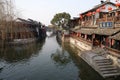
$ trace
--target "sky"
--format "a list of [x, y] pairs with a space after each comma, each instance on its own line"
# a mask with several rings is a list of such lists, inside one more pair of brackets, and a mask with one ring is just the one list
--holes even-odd
[[[50, 23], [50, 22], [56, 13], [66, 12], [70, 14], [72, 18], [74, 17], [78, 17], [80, 13], [81, 13], [92, 8], [93, 7], [98, 4], [100, 4], [100, 0], [15, 0], [15, 8], [16, 6], [18, 16], [25, 19], [30, 18], [34, 20], [39, 21], [46, 25], [49, 25]], [[111, 2], [115, 2], [115, 0], [111, 0]]]

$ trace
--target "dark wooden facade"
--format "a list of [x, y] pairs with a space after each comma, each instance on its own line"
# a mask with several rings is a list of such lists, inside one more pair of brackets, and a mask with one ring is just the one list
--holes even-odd
[[44, 26], [43, 28], [43, 24], [42, 26], [41, 23], [36, 21], [28, 20], [30, 19], [27, 20], [19, 18], [16, 19], [18, 20], [7, 22], [6, 21], [6, 26], [5, 24], [2, 28], [1, 26], [0, 33], [0, 39], [3, 40], [10, 41], [16, 39], [22, 39], [35, 38], [39, 38], [43, 37], [43, 33], [45, 37], [46, 32]]

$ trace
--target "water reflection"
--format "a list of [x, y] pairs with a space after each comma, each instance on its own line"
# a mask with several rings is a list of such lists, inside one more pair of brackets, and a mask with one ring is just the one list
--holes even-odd
[[105, 80], [96, 72], [85, 62], [79, 57], [76, 55], [80, 52], [82, 52], [73, 46], [68, 44], [64, 44], [64, 48], [68, 51], [71, 57], [71, 58], [75, 64], [79, 69], [79, 76], [80, 80]]
[[[56, 38], [54, 37], [49, 37], [44, 41], [39, 43], [35, 43], [27, 45], [21, 46], [7, 46], [0, 48], [0, 65], [3, 63], [4, 66], [0, 69], [0, 80], [104, 80], [101, 76], [90, 67], [81, 59], [77, 56], [77, 53], [81, 52], [81, 51], [66, 43], [65, 44], [59, 43], [60, 45], [56, 42]], [[110, 80], [112, 79], [107, 79]]]
[[64, 66], [68, 64], [71, 60], [70, 56], [67, 54], [66, 53], [66, 52], [63, 48], [62, 50], [58, 49], [57, 48], [56, 52], [51, 55], [51, 57], [54, 61], [57, 66]]
[[3, 63], [4, 66], [0, 73], [0, 80], [2, 79], [5, 80], [77, 80], [78, 76], [78, 69], [74, 64], [69, 54], [66, 50], [59, 46], [57, 42], [56, 41], [56, 37], [54, 36], [52, 37], [46, 38], [45, 43], [36, 43], [24, 46], [18, 47], [20, 46], [10, 47], [6, 46], [6, 47], [0, 49], [0, 66]]
[[72, 60], [78, 68], [79, 70], [79, 76], [80, 80], [120, 80], [120, 77], [114, 78], [107, 78], [105, 79], [101, 76], [92, 68], [84, 61], [78, 56], [76, 55], [81, 52], [81, 51], [72, 45], [68, 44], [64, 44], [64, 47], [63, 48], [68, 51], [70, 55]]
[[10, 63], [21, 61], [23, 61], [27, 60], [31, 58], [31, 56], [35, 56], [36, 55], [37, 57], [38, 51], [40, 51], [42, 47], [44, 44], [45, 40], [42, 41], [38, 43], [35, 42], [30, 44], [17, 46], [8, 46], [0, 47], [0, 61], [4, 61], [3, 60]]

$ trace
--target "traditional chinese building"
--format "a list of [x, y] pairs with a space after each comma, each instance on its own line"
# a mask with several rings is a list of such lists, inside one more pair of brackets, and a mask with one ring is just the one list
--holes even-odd
[[75, 39], [79, 41], [85, 43], [80, 45], [83, 45], [80, 47], [87, 48], [85, 49], [89, 50], [95, 47], [107, 48], [110, 52], [115, 53], [115, 52], [119, 53], [120, 49], [119, 48], [120, 44], [119, 43], [119, 36], [118, 38], [120, 31], [120, 4], [119, 2], [113, 3], [109, 1], [111, 0], [107, 0], [105, 1], [101, 1], [101, 4], [96, 5], [96, 6], [89, 10], [80, 14], [80, 16], [79, 21], [77, 21], [79, 25], [79, 29], [75, 30], [72, 30], [71, 32], [71, 36]]

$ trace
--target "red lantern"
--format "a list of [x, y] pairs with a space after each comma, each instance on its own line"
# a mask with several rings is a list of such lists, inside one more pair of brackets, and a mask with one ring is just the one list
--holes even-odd
[[89, 12], [85, 15], [90, 16], [93, 14], [90, 12]]
[[91, 13], [94, 15], [97, 13], [95, 11]]
[[90, 17], [92, 14], [91, 12], [88, 13]]
[[86, 15], [81, 15], [84, 17]]
[[99, 7], [96, 11], [98, 14], [100, 11]]
[[112, 9], [112, 7], [108, 7], [108, 10], [111, 11]]
[[120, 3], [118, 1], [116, 4], [117, 7], [120, 7]]
[[105, 9], [105, 6], [102, 6], [102, 9]]
[[88, 16], [89, 16], [89, 13], [85, 14]]

